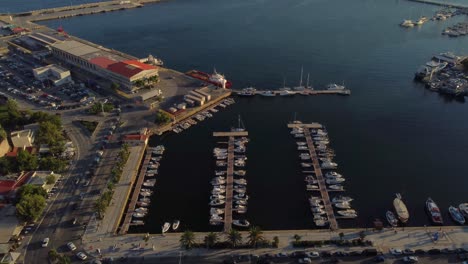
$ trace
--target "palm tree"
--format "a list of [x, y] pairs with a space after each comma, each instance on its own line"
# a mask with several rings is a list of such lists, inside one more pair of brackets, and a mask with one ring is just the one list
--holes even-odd
[[191, 249], [195, 243], [195, 236], [193, 232], [189, 230], [186, 230], [181, 236], [180, 241], [179, 239], [181, 247], [185, 248], [186, 249]]
[[340, 240], [343, 240], [344, 236], [344, 233], [342, 232], [339, 233]]
[[242, 235], [237, 230], [233, 229], [231, 229], [228, 234], [228, 242], [230, 242], [232, 247], [234, 248], [241, 243], [242, 239]]
[[260, 242], [264, 240], [264, 237], [262, 236], [263, 232], [260, 229], [260, 228], [254, 226], [249, 229], [248, 241], [251, 247], [256, 247], [258, 242]]
[[210, 232], [206, 237], [205, 235], [204, 241], [207, 247], [207, 248], [211, 248], [215, 245], [218, 240], [218, 235], [215, 233], [214, 232]]
[[293, 236], [293, 237], [295, 241], [295, 242], [299, 242], [300, 241], [302, 237], [300, 235], [296, 234]]
[[360, 239], [363, 240], [364, 240], [366, 236], [365, 231], [360, 231], [359, 234]]

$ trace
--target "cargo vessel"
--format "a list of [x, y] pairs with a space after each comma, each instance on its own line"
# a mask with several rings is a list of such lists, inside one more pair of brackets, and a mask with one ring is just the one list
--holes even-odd
[[210, 74], [196, 70], [192, 70], [188, 72], [187, 71], [186, 75], [203, 81], [217, 86], [222, 88], [229, 89], [231, 88], [232, 84], [230, 81], [226, 80], [225, 76], [221, 74], [216, 72], [216, 70], [215, 69], [213, 74]]

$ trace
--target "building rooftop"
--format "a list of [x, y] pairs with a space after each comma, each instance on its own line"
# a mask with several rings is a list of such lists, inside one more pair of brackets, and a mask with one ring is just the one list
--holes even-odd
[[20, 232], [20, 228], [18, 220], [16, 216], [16, 209], [13, 205], [8, 205], [0, 209], [0, 244], [5, 244], [9, 242], [10, 238], [14, 235], [18, 234]]
[[124, 141], [133, 141], [135, 140], [144, 141], [149, 137], [146, 135], [125, 135], [123, 138]]
[[130, 78], [139, 73], [146, 70], [153, 70], [157, 69], [156, 67], [146, 64], [140, 62], [136, 60], [126, 60], [128, 61], [123, 61], [109, 65], [107, 69], [120, 75]]

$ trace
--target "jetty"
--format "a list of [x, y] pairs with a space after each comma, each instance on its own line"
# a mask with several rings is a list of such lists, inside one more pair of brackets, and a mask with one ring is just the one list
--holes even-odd
[[[341, 89], [333, 90], [317, 90], [306, 88], [306, 89], [299, 91], [293, 91], [295, 90], [288, 91], [288, 94], [283, 96], [282, 95], [280, 90], [274, 90], [270, 91], [273, 96], [269, 96], [269, 97], [273, 97], [278, 96], [286, 97], [294, 95], [302, 95], [306, 96], [317, 95], [351, 95], [351, 90], [347, 89], [345, 89], [339, 90]], [[267, 90], [254, 90], [256, 91], [251, 91], [249, 95], [247, 96], [261, 95]], [[241, 90], [236, 89], [232, 89], [233, 94], [240, 95], [244, 95]]]
[[328, 220], [329, 224], [331, 230], [337, 230], [338, 226], [331, 201], [328, 192], [326, 183], [322, 173], [317, 153], [310, 133], [310, 129], [318, 129], [322, 128], [322, 124], [316, 123], [304, 124], [295, 122], [288, 124], [288, 128], [302, 128], [304, 133], [310, 157], [312, 161], [313, 168], [319, 187], [318, 191], [320, 192], [324, 205], [324, 209], [327, 215]]
[[233, 131], [231, 132], [213, 132], [213, 137], [228, 137], [227, 165], [226, 184], [225, 202], [224, 221], [224, 232], [229, 232], [232, 227], [232, 218], [233, 194], [234, 160], [235, 137], [241, 137], [248, 136], [248, 131]]
[[145, 177], [146, 169], [148, 166], [152, 154], [153, 148], [148, 147], [146, 150], [146, 154], [141, 168], [134, 185], [133, 191], [130, 199], [128, 203], [127, 211], [125, 212], [123, 216], [121, 225], [118, 230], [118, 234], [125, 234], [128, 232], [129, 226], [136, 225], [143, 225], [143, 223], [139, 224], [131, 223], [132, 218], [132, 214], [134, 213], [136, 205], [138, 201], [140, 191]]

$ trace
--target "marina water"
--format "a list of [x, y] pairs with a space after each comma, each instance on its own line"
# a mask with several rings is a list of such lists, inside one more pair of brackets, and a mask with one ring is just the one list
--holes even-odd
[[241, 115], [251, 140], [248, 147], [247, 173], [249, 201], [247, 220], [264, 229], [292, 229], [313, 228], [312, 220], [295, 143], [285, 125], [297, 112], [297, 120], [321, 122], [327, 127], [340, 172], [346, 177], [346, 194], [356, 198], [352, 206], [360, 213], [357, 220], [339, 222], [340, 226], [370, 226], [376, 217], [384, 219], [385, 210], [390, 209], [395, 193], [401, 192], [410, 212], [409, 226], [430, 224], [423, 207], [428, 196], [441, 206], [446, 224], [451, 224], [447, 211], [448, 206], [467, 201], [466, 191], [468, 170], [466, 164], [468, 144], [468, 109], [464, 100], [455, 100], [440, 96], [413, 82], [414, 71], [437, 53], [449, 51], [468, 55], [468, 38], [452, 38], [441, 35], [442, 29], [466, 18], [457, 17], [441, 22], [430, 21], [420, 28], [404, 29], [397, 25], [405, 19], [416, 19], [422, 15], [430, 17], [439, 7], [403, 1], [341, 0], [293, 0], [289, 1], [257, 0], [222, 1], [208, 0], [173, 0], [139, 9], [44, 22], [51, 27], [62, 26], [67, 32], [97, 43], [141, 57], [152, 54], [162, 58], [168, 67], [183, 71], [194, 69], [211, 72], [214, 67], [232, 80], [236, 88], [251, 86], [268, 89], [281, 88], [284, 77], [288, 86], [298, 86], [301, 66], [308, 73], [314, 88], [320, 88], [331, 82], [343, 83], [353, 91], [350, 97], [328, 96], [280, 98], [237, 98], [237, 103], [217, 113], [215, 117], [201, 123], [178, 135], [170, 134], [151, 139], [151, 145], [164, 144], [166, 148], [146, 225], [133, 231], [159, 232], [163, 222], [180, 218], [182, 227], [197, 231], [222, 229], [208, 226], [210, 182], [215, 170], [212, 148], [216, 146], [216, 139], [212, 137], [212, 131], [224, 131], [237, 124], [237, 114]]

